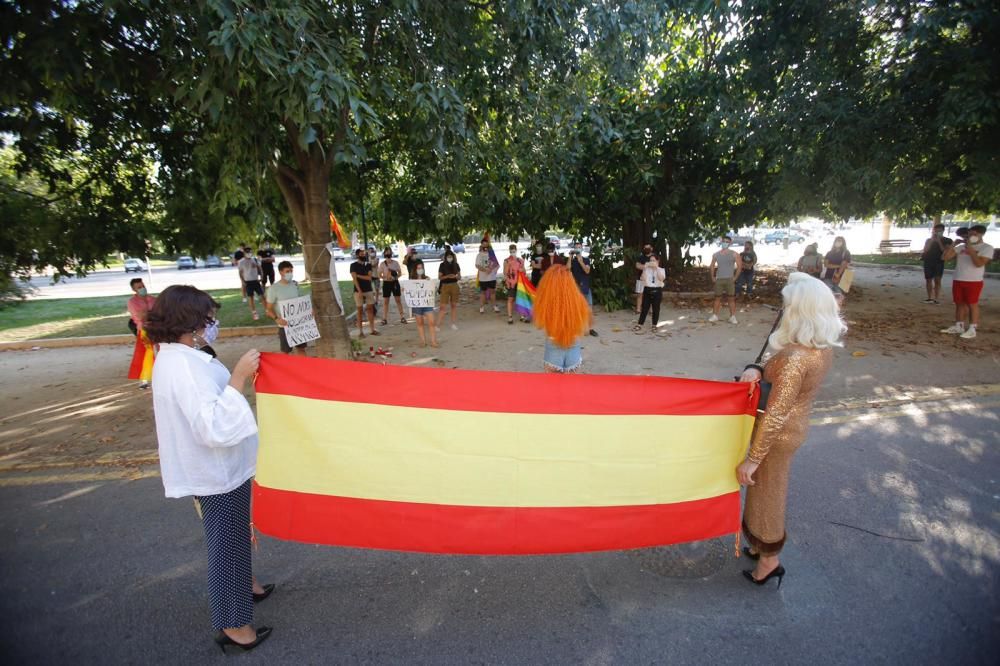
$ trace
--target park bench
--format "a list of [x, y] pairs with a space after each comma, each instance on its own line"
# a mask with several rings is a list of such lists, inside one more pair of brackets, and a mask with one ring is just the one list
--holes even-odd
[[884, 240], [879, 243], [879, 252], [884, 254], [893, 252], [896, 248], [906, 250], [910, 250], [911, 241], [904, 239], [891, 239], [889, 240]]

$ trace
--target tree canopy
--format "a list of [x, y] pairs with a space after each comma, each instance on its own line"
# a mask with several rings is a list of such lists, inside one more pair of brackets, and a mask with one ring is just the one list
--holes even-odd
[[919, 2], [860, 0], [669, 0], [467, 0], [463, 1], [173, 0], [24, 0], [0, 5], [3, 75], [0, 79], [0, 138], [6, 145], [0, 205], [20, 229], [0, 234], [4, 271], [47, 263], [65, 271], [91, 268], [107, 250], [134, 251], [150, 239], [168, 248], [203, 253], [247, 236], [302, 243], [313, 284], [314, 303], [328, 354], [347, 354], [346, 328], [331, 293], [323, 255], [331, 206], [341, 220], [353, 225], [362, 195], [376, 203], [381, 233], [407, 240], [457, 238], [472, 230], [531, 236], [550, 228], [637, 245], [655, 236], [676, 261], [682, 244], [741, 226], [809, 214], [842, 219], [884, 211], [903, 218], [961, 210], [995, 213], [1000, 205], [1000, 55], [996, 41], [1000, 12], [987, 0]]

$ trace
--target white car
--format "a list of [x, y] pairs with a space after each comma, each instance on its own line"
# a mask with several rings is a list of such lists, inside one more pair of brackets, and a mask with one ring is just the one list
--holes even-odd
[[340, 247], [334, 246], [333, 251], [333, 256], [336, 261], [341, 261], [349, 259], [349, 257]]
[[126, 273], [133, 272], [142, 272], [146, 270], [147, 266], [142, 260], [134, 258], [127, 258], [124, 262], [124, 268]]

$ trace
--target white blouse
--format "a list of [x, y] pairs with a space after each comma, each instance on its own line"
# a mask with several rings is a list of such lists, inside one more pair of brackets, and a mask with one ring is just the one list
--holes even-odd
[[209, 355], [181, 343], [162, 343], [153, 366], [152, 383], [153, 401], [162, 479], [167, 497], [201, 496], [227, 493], [237, 488], [254, 475], [258, 442], [255, 417], [244, 395], [229, 385], [230, 374], [223, 364]]

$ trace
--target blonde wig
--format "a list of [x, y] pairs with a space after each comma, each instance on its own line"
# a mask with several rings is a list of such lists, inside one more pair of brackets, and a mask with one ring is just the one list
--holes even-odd
[[589, 323], [589, 307], [570, 271], [565, 265], [557, 264], [546, 270], [539, 284], [534, 300], [532, 318], [535, 326], [542, 330], [559, 346], [563, 348], [571, 347], [576, 339], [586, 331]]
[[769, 338], [770, 346], [776, 351], [790, 344], [794, 344], [819, 349], [844, 346], [841, 339], [848, 329], [841, 317], [836, 299], [828, 286], [818, 279], [802, 272], [794, 272], [789, 275], [787, 284], [782, 290], [784, 312], [779, 327]]

